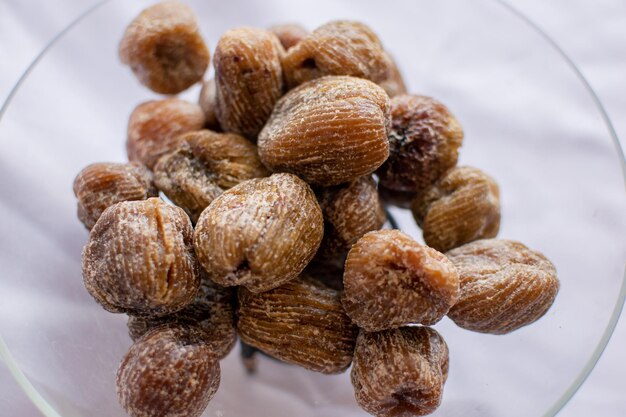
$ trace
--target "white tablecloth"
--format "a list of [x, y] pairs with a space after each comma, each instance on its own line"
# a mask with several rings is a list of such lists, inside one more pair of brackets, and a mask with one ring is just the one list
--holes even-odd
[[[626, 138], [626, 5], [622, 0], [605, 0], [581, 2], [572, 2], [565, 0], [538, 0], [526, 1], [516, 0], [511, 2], [552, 35], [580, 67], [598, 93], [609, 113], [621, 138]], [[17, 78], [48, 40], [80, 12], [87, 8], [93, 1], [65, 0], [46, 1], [40, 0], [0, 0], [0, 103], [4, 100]], [[568, 417], [589, 416], [618, 417], [626, 415], [626, 396], [623, 379], [626, 375], [626, 362], [623, 358], [623, 353], [626, 348], [626, 323], [622, 319], [604, 355], [586, 383], [560, 415]], [[26, 417], [40, 415], [13, 381], [6, 369], [0, 364], [0, 415]]]

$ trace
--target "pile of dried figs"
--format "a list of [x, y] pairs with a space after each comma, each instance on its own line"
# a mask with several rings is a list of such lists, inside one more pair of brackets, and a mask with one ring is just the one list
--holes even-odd
[[[129, 25], [119, 46], [119, 56], [142, 84], [157, 93], [173, 96], [139, 104], [129, 117], [127, 143], [128, 163], [95, 163], [80, 171], [74, 182], [79, 218], [90, 231], [82, 262], [84, 282], [89, 294], [109, 312], [128, 314], [129, 334], [134, 341], [117, 372], [117, 390], [120, 403], [132, 417], [200, 416], [219, 386], [220, 362], [240, 338], [246, 367], [253, 372], [256, 352], [324, 374], [342, 373], [350, 367], [356, 402], [374, 416], [414, 416], [432, 413], [440, 404], [449, 366], [448, 348], [440, 333], [429, 327], [447, 316], [464, 329], [502, 335], [534, 322], [550, 308], [560, 287], [554, 266], [545, 256], [515, 241], [495, 239], [500, 225], [499, 189], [493, 178], [476, 168], [456, 165], [463, 138], [463, 128], [445, 105], [430, 97], [408, 94], [398, 68], [373, 31], [361, 22], [333, 21], [310, 32], [295, 24], [264, 29], [244, 27], [230, 30], [221, 37], [213, 54], [214, 79], [203, 80], [211, 58], [192, 10], [177, 1], [165, 1], [143, 11]], [[387, 204], [410, 209], [423, 232], [424, 246], [397, 229], [385, 229]], [[197, 83], [203, 83], [198, 104], [172, 97]]]

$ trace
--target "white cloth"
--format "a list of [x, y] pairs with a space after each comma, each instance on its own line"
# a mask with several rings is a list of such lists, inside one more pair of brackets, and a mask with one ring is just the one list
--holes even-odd
[[[454, 110], [458, 106], [462, 111], [459, 115], [469, 134], [463, 151], [463, 162], [480, 161], [480, 167], [499, 173], [498, 179], [509, 186], [504, 195], [505, 237], [512, 238], [522, 235], [539, 244], [544, 240], [555, 258], [565, 260], [557, 267], [566, 277], [569, 272], [567, 259], [577, 256], [581, 242], [577, 240], [586, 224], [561, 224], [558, 216], [547, 219], [543, 213], [515, 211], [530, 196], [551, 201], [545, 190], [535, 190], [536, 194], [523, 192], [527, 169], [550, 168], [543, 166], [516, 168], [511, 160], [496, 161], [482, 158], [481, 153], [485, 148], [473, 147], [471, 133], [480, 131], [493, 135], [493, 142], [488, 138], [480, 138], [484, 144], [499, 148], [496, 139], [498, 131], [505, 132], [507, 123], [518, 123], [521, 129], [528, 129], [528, 140], [545, 139], [544, 132], [550, 132], [551, 124], [561, 127], [571, 124], [571, 130], [566, 130], [574, 146], [583, 147], [600, 165], [587, 167], [584, 159], [580, 159], [581, 169], [602, 169], [603, 164], [616, 166], [615, 153], [603, 137], [595, 137], [597, 130], [580, 115], [581, 109], [597, 112], [593, 105], [582, 105], [566, 96], [550, 101], [550, 105], [559, 105], [559, 120], [546, 120], [542, 126], [524, 126], [524, 107], [515, 107], [525, 103], [524, 99], [502, 97], [502, 115], [515, 114], [514, 120], [507, 121], [494, 117], [492, 128], [483, 126], [490, 115], [482, 112], [480, 90], [490, 91], [490, 72], [494, 68], [483, 68], [482, 77], [473, 78], [465, 75], [481, 73], [472, 69], [470, 65], [481, 65], [469, 57], [463, 62], [446, 61], [437, 63], [420, 63], [420, 57], [405, 53], [413, 48], [414, 39], [405, 39], [404, 43], [387, 42], [405, 72], [416, 67], [418, 72], [410, 84], [414, 90], [433, 92]], [[626, 6], [619, 0], [590, 1], [583, 4], [561, 0], [542, 1], [538, 0], [526, 1], [516, 0], [512, 2], [554, 37], [586, 75], [605, 105], [621, 137], [626, 138], [626, 52], [623, 41], [626, 37]], [[0, 101], [4, 99], [23, 70], [49, 40], [92, 2], [73, 0], [58, 1], [16, 0], [3, 0], [0, 4]], [[230, 415], [228, 409], [236, 404], [242, 411], [248, 397], [258, 398], [282, 395], [281, 400], [300, 415], [338, 415], [331, 413], [330, 403], [347, 408], [353, 406], [349, 383], [344, 376], [338, 377], [305, 376], [296, 372], [284, 378], [278, 365], [264, 362], [266, 384], [255, 384], [233, 396], [220, 395], [216, 400], [222, 405], [225, 417]], [[300, 16], [302, 8], [310, 13], [303, 23], [312, 28], [319, 23], [332, 18], [345, 17], [377, 22], [376, 30], [389, 34], [389, 38], [401, 39], [404, 29], [400, 26], [394, 27], [394, 12], [405, 16], [404, 9], [389, 1], [389, 12], [381, 16], [367, 16], [367, 10], [373, 10], [362, 2], [338, 2], [335, 12], [314, 7], [315, 2], [302, 2], [274, 1], [261, 3], [250, 3], [248, 7], [221, 11], [217, 1], [203, 6], [206, 13], [221, 14], [219, 19], [214, 17], [215, 27], [202, 27], [213, 48], [220, 32], [227, 27], [255, 22], [270, 24], [288, 20], [291, 15]], [[589, 379], [560, 415], [571, 417], [598, 415], [605, 417], [620, 417], [626, 413], [626, 397], [623, 392], [623, 379], [626, 374], [626, 364], [622, 356], [626, 343], [626, 324], [622, 320], [607, 350]], [[88, 162], [103, 158], [120, 158], [122, 137], [112, 138], [114, 149], [98, 146], [98, 140], [88, 137], [89, 127], [107, 129], [106, 124], [113, 123], [118, 131], [122, 131], [125, 120], [112, 120], [117, 110], [106, 108], [106, 103], [95, 103], [92, 112], [99, 112], [100, 118], [84, 115], [91, 124], [87, 126], [66, 127], [55, 132], [45, 132], [53, 138], [69, 133], [69, 144], [80, 137], [90, 145], [92, 153], [83, 158]], [[617, 188], [613, 184], [598, 184], [595, 194], [572, 200], [572, 204], [588, 204], [591, 211], [595, 208], [592, 202], [601, 200], [606, 210], [600, 213], [605, 219], [593, 224], [624, 231], [611, 249], [611, 256], [626, 256], [624, 196], [614, 192], [623, 193], [624, 187]], [[57, 161], [45, 157], [46, 148], [36, 150], [31, 144], [20, 141], [7, 145], [1, 120], [0, 125], [0, 148], [4, 154], [0, 154], [0, 170], [21, 170], [23, 166], [11, 164], [11, 156], [18, 160], [21, 151], [31, 152], [40, 163], [29, 175], [41, 175], [46, 179], [39, 190], [43, 192], [48, 185], [69, 188], [70, 183], [47, 174]], [[0, 204], [0, 214], [2, 230], [0, 264], [3, 271], [14, 271], [12, 262], [26, 258], [20, 253], [13, 253], [8, 246], [6, 230], [16, 232], [12, 225], [19, 224], [16, 213], [12, 212], [16, 207], [28, 214], [34, 207], [24, 205], [33, 196], [1, 195], [2, 202], [19, 201], [23, 205]], [[5, 368], [0, 363], [0, 415], [26, 417], [39, 415], [37, 411], [17, 386]], [[18, 327], [22, 319], [25, 323], [52, 312], [44, 311], [47, 300], [30, 298], [29, 293], [23, 293], [24, 298], [19, 298], [19, 292], [14, 291], [10, 300], [5, 299], [7, 293], [0, 295], [0, 316], [12, 305], [17, 307], [32, 303], [32, 317], [15, 317], [13, 324]], [[48, 63], [50, 82], [76, 76], [77, 82], [85, 83], [88, 76], [80, 64], [80, 56], [70, 55], [59, 61]], [[491, 417], [490, 408], [458, 395], [450, 399], [444, 397], [444, 405], [450, 417], [463, 410]], [[502, 354], [525, 356], [524, 350], [511, 350], [510, 342], [517, 340], [515, 335], [502, 339], [484, 339], [470, 335], [462, 335], [462, 341], [476, 347], [483, 343], [502, 343]], [[562, 226], [563, 236], [545, 238], [538, 229], [523, 230], [533, 221], [533, 216], [539, 217], [548, 224]], [[46, 118], [46, 108], [34, 108], [32, 114], [11, 115], [11, 120], [33, 125], [35, 130], [40, 118]], [[77, 108], [75, 100], [80, 100], [82, 91], [68, 91], [67, 95], [58, 97], [59, 107]], [[523, 70], [532, 78], [536, 70], [541, 68], [545, 55], [537, 51], [537, 63], [526, 59]], [[151, 93], [137, 86], [129, 91], [119, 92], [130, 96], [129, 102], [138, 101], [137, 97], [152, 97]], [[574, 79], [551, 79], [558, 84], [554, 87], [567, 90], [570, 82], [572, 91], [580, 90], [580, 83]], [[72, 256], [78, 259], [80, 248], [73, 243], [58, 249], [59, 257]], [[114, 374], [111, 368], [111, 381], [74, 381], [59, 378], [59, 385], [76, 383], [97, 386], [110, 385]], [[345, 383], [332, 395], [324, 391], [325, 382], [343, 378]], [[498, 380], [492, 380], [491, 392], [514, 397], [513, 404], [534, 399], [497, 391]], [[130, 2], [117, 1], [117, 12], [125, 15], [139, 6]], [[233, 371], [224, 383], [235, 388], [243, 378], [242, 374]], [[307, 394], [300, 398], [292, 398], [287, 394], [294, 385], [304, 387]], [[451, 48], [455, 45], [440, 42], [431, 45], [418, 43], [416, 48]], [[248, 415], [280, 415], [268, 408], [262, 410], [250, 408]], [[50, 224], [41, 234], [64, 233], [62, 221], [58, 227]], [[576, 374], [580, 369], [558, 369], [560, 362], [556, 360], [550, 375], [560, 372]], [[72, 405], [66, 406], [75, 410], [68, 415], [85, 417], [92, 414]], [[432, 72], [449, 70], [449, 77], [441, 84]], [[524, 160], [528, 146], [524, 144], [514, 148], [519, 158]], [[560, 346], [546, 337], [545, 352], [549, 353]], [[306, 410], [309, 404], [322, 404], [321, 411], [311, 414]], [[428, 16], [420, 16], [417, 12], [414, 25], [427, 24]], [[39, 208], [54, 211], [54, 203], [65, 203], [67, 198], [51, 199], [51, 207]], [[469, 65], [466, 74], [445, 65]], [[471, 384], [473, 380], [465, 374], [457, 377], [459, 383]], [[564, 280], [562, 292], [563, 299], [576, 296], [568, 293], [568, 288]], [[446, 322], [441, 325], [442, 331], [455, 332], [454, 326]], [[600, 333], [600, 329], [580, 329], [597, 338]], [[564, 145], [558, 141], [547, 150], [562, 151]], [[42, 104], [51, 102], [44, 89], [36, 93], [42, 94]], [[0, 335], [9, 321], [7, 316], [0, 320]], [[462, 105], [468, 97], [476, 103], [476, 108]], [[79, 50], [91, 59], [87, 42]], [[530, 91], [528, 104], [532, 102], [531, 96], [541, 97], [541, 91]], [[10, 176], [0, 176], [0, 189], [4, 190], [5, 182]], [[93, 33], [104, 33], [106, 29], [95, 24]], [[475, 360], [479, 362], [489, 360], [477, 352]], [[56, 265], [41, 265], [41, 270], [51, 269], [52, 274]], [[92, 346], [94, 358], [99, 358], [102, 353]], [[36, 326], [32, 326], [33, 340], [37, 340]], [[112, 53], [102, 60], [115, 60], [116, 56]], [[546, 317], [545, 331], [549, 330], [550, 317]], [[108, 79], [100, 78], [92, 82], [108, 83]], [[450, 347], [453, 355], [460, 347], [456, 345]], [[70, 165], [79, 158], [70, 154]], [[3, 285], [12, 277], [2, 275]], [[116, 39], [121, 35], [113, 31], [110, 36]], [[48, 392], [54, 394], [54, 386], [47, 386]], [[210, 415], [221, 415], [219, 411], [212, 410]], [[258, 406], [258, 402], [250, 401], [250, 407]], [[109, 354], [118, 357], [122, 354], [117, 351]], [[562, 130], [555, 129], [555, 134], [563, 134]], [[554, 179], [556, 185], [565, 179]], [[514, 385], [503, 384], [503, 390]], [[54, 371], [54, 364], [50, 363], [50, 372]], [[474, 29], [480, 37], [480, 27]], [[550, 84], [538, 87], [550, 89]], [[589, 230], [589, 236], [595, 236], [593, 230]], [[588, 277], [591, 281], [602, 277]], [[610, 272], [623, 274], [623, 270]], [[20, 351], [14, 354], [20, 359]], [[33, 228], [42, 228], [38, 223]], [[580, 294], [582, 302], [585, 294]], [[467, 36], [475, 35], [468, 31]], [[497, 33], [494, 40], [497, 45]]]

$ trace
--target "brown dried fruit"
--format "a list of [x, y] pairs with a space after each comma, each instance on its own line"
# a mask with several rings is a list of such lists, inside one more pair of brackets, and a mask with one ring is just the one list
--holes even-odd
[[152, 173], [139, 163], [122, 164], [118, 163], [94, 163], [83, 169], [76, 177], [73, 184], [73, 190], [78, 202], [77, 216], [87, 229], [91, 229], [105, 209], [119, 202], [137, 200], [144, 200], [158, 195], [158, 191], [154, 188]]
[[227, 31], [220, 39], [215, 52], [214, 62], [217, 97], [217, 118], [223, 130], [241, 134], [249, 139], [254, 140], [268, 119], [277, 100], [281, 97], [284, 88], [281, 61], [284, 51], [275, 35], [266, 30], [250, 28], [238, 28]]
[[307, 277], [301, 277], [273, 290], [259, 294], [252, 293], [243, 288], [239, 289], [238, 329], [241, 339], [246, 343], [259, 349], [267, 354], [285, 362], [299, 365], [307, 369], [328, 374], [340, 373], [347, 369], [352, 359], [358, 329], [344, 313], [340, 300], [340, 293], [325, 286], [319, 282]]
[[234, 321], [234, 298], [235, 294], [232, 288], [221, 287], [207, 279], [202, 279], [200, 290], [194, 301], [182, 310], [173, 315], [162, 317], [140, 316], [129, 316], [128, 324], [129, 334], [133, 341], [135, 341], [154, 328], [169, 323], [177, 323], [189, 325], [195, 325], [204, 332], [202, 340], [209, 345], [216, 359], [223, 359], [234, 347], [237, 337]]
[[371, 176], [365, 176], [345, 185], [327, 188], [319, 191], [318, 200], [324, 216], [324, 237], [317, 254], [318, 258], [331, 258], [345, 255], [352, 245], [366, 233], [375, 230], [379, 230], [385, 222], [386, 216], [378, 196], [375, 182]]
[[433, 184], [448, 170], [456, 165], [458, 157], [458, 148], [462, 145], [463, 133], [461, 126], [445, 106], [439, 102], [429, 97], [413, 95], [402, 95], [392, 98], [391, 103], [391, 129], [389, 137], [390, 149], [390, 155], [386, 162], [378, 169], [377, 174], [382, 185], [391, 190], [420, 194]]
[[204, 113], [206, 121], [206, 127], [209, 129], [220, 132], [221, 128], [217, 119], [217, 97], [215, 81], [214, 79], [210, 79], [210, 80], [203, 82], [198, 102]]
[[162, 157], [155, 166], [155, 184], [162, 191], [176, 204], [185, 210], [195, 223], [203, 210], [218, 196], [224, 191], [246, 180], [270, 175], [259, 159], [256, 146], [241, 136], [234, 134], [217, 133], [207, 130], [202, 130], [185, 134], [179, 137], [180, 145], [175, 151]]
[[287, 50], [294, 46], [308, 36], [309, 32], [304, 28], [300, 25], [296, 24], [283, 24], [279, 25], [273, 25], [268, 29], [277, 36], [284, 49]]
[[154, 329], [135, 342], [123, 359], [118, 370], [116, 383], [118, 399], [122, 406], [131, 417], [199, 417], [203, 412], [219, 387], [220, 379], [220, 366], [209, 345], [204, 342], [202, 330], [190, 326], [169, 324]]
[[169, 99], [150, 101], [141, 104], [135, 108], [129, 119], [127, 144], [126, 144], [129, 160], [140, 162], [152, 169], [159, 158], [175, 149], [179, 143], [179, 135], [191, 131], [202, 129], [205, 122], [204, 115], [199, 105], [174, 98]]
[[389, 125], [389, 100], [387, 94], [378, 86], [366, 80], [350, 77], [324, 77], [304, 84], [292, 90], [279, 100], [269, 120], [259, 135], [258, 145], [260, 158], [271, 170], [295, 173], [310, 183], [322, 186], [337, 185], [371, 173], [385, 161], [388, 155], [387, 129]]
[[328, 75], [344, 75], [362, 78], [378, 83], [386, 79], [391, 65], [388, 57], [375, 33], [367, 26], [360, 22], [348, 21], [334, 21], [323, 25], [313, 31], [310, 35], [288, 50], [283, 61], [285, 76], [288, 86], [292, 88], [305, 82]]
[[460, 276], [461, 288], [459, 300], [447, 315], [458, 325], [466, 329], [484, 333], [505, 334], [536, 321], [544, 315], [552, 305], [559, 290], [559, 282], [554, 265], [542, 254], [527, 247], [519, 242], [506, 240], [486, 239], [469, 243], [450, 251], [446, 254], [456, 266]]
[[405, 327], [399, 329], [387, 330], [374, 333], [361, 332], [357, 340], [351, 377], [357, 402], [367, 412], [378, 417], [405, 416], [422, 416], [432, 413], [440, 405], [443, 391], [443, 386], [447, 378], [449, 365], [448, 347], [443, 338], [433, 329], [425, 327]]
[[349, 252], [345, 265], [343, 303], [346, 312], [359, 327], [367, 331], [375, 331], [394, 328], [413, 323], [431, 325], [439, 321], [456, 301], [459, 294], [459, 279], [454, 265], [442, 254], [433, 249], [418, 243], [409, 236], [397, 230], [382, 230], [368, 233], [355, 244]]
[[400, 95], [407, 94], [407, 89], [401, 73], [395, 61], [391, 55], [387, 52], [387, 56], [390, 64], [388, 70], [387, 77], [382, 81], [378, 84], [386, 91], [390, 98]]
[[467, 243], [478, 239], [495, 237], [499, 231], [500, 217], [499, 187], [494, 179], [478, 169], [470, 167], [456, 167], [448, 172], [419, 198], [412, 203], [412, 212], [418, 224], [423, 229], [423, 236], [427, 245], [444, 252]]
[[209, 52], [200, 34], [197, 22], [193, 12], [189, 7], [177, 1], [165, 1], [156, 4], [142, 11], [128, 26], [119, 47], [119, 55], [122, 62], [129, 65], [135, 75], [141, 83], [155, 92], [165, 94], [176, 94], [184, 90], [201, 80], [208, 66], [210, 58]]
[[141, 201], [120, 202], [105, 210], [90, 233], [89, 240], [83, 252], [82, 268], [85, 285], [90, 294], [107, 310], [113, 312], [124, 312], [136, 315], [165, 315], [177, 312], [193, 301], [200, 283], [196, 259], [193, 251], [192, 238], [193, 230], [189, 219], [182, 209], [169, 205], [156, 197]]
[[314, 255], [319, 246], [323, 233], [323, 216], [311, 188], [296, 176], [289, 174], [275, 174], [267, 178], [248, 180], [226, 191], [211, 203], [198, 220], [194, 238], [195, 248], [200, 262], [214, 282], [224, 286], [244, 286], [254, 292], [266, 291], [281, 285], [299, 275]]

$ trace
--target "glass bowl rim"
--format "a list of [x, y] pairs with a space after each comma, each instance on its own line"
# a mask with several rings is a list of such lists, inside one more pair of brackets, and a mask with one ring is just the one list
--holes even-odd
[[[551, 46], [554, 50], [574, 73], [590, 96], [600, 114], [607, 129], [619, 158], [624, 183], [626, 186], [626, 158], [617, 133], [610, 118], [599, 97], [580, 69], [570, 57], [549, 34], [522, 12], [504, 0], [491, 0], [508, 10], [513, 16], [519, 19]], [[565, 406], [583, 384], [597, 364], [613, 334], [622, 312], [626, 299], [626, 265], [625, 267], [619, 292], [610, 318], [591, 356], [574, 380], [546, 412], [542, 417], [553, 417]], [[45, 417], [63, 417], [45, 400], [22, 371], [10, 351], [0, 333], [0, 356], [6, 364], [9, 371], [16, 382], [31, 401]], [[36, 56], [18, 79], [10, 91], [0, 109], [0, 123], [12, 99], [37, 65], [50, 49], [80, 22], [111, 0], [100, 0], [81, 13], [51, 39]]]

